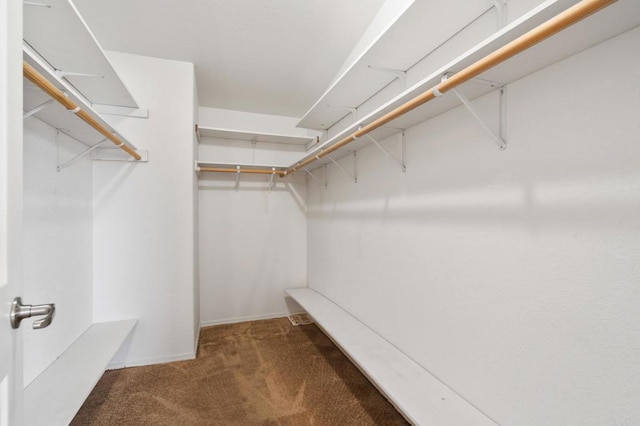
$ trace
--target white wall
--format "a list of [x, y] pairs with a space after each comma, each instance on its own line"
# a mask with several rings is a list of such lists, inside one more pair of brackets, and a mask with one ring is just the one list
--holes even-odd
[[26, 320], [22, 328], [24, 332], [24, 381], [25, 387], [34, 379], [78, 338], [92, 323], [93, 311], [92, 282], [93, 278], [92, 233], [92, 176], [91, 161], [87, 156], [57, 173], [58, 157], [63, 163], [88, 147], [62, 134], [59, 135], [60, 148], [56, 142], [56, 130], [32, 116], [24, 121], [24, 231], [23, 249], [24, 283], [22, 298], [25, 304], [56, 303], [56, 312], [54, 320], [50, 326], [41, 330], [32, 330], [32, 320]]
[[[500, 153], [464, 109], [458, 108], [406, 131], [408, 170], [404, 175], [372, 146], [358, 152], [359, 184], [348, 181], [335, 167], [329, 167], [329, 190], [309, 179], [308, 268], [310, 286], [341, 305], [502, 425], [619, 425], [640, 423], [640, 327], [640, 120], [640, 58], [637, 54], [640, 29], [636, 29], [513, 83], [508, 88], [508, 149]], [[497, 117], [497, 97], [495, 92], [475, 101], [485, 117]]]
[[276, 166], [287, 167], [304, 156], [305, 152], [304, 146], [291, 144], [271, 143], [259, 143], [253, 144], [249, 141], [236, 140], [206, 137], [200, 137], [199, 158], [201, 162], [211, 162], [257, 164], [275, 165]]
[[94, 318], [96, 322], [133, 318], [139, 319], [131, 342], [117, 357], [114, 363], [136, 365], [194, 357], [194, 261], [194, 204], [193, 175], [194, 71], [193, 64], [111, 52], [108, 58], [141, 107], [149, 109], [149, 118], [112, 118], [113, 125], [139, 148], [149, 150], [149, 162], [137, 164], [102, 162], [94, 163], [94, 301], [95, 305]]
[[201, 320], [203, 325], [208, 325], [254, 319], [279, 317], [302, 311], [297, 304], [285, 300], [284, 289], [292, 287], [302, 287], [306, 285], [306, 187], [304, 176], [300, 175], [284, 178], [276, 177], [273, 191], [268, 193], [268, 176], [241, 175], [240, 190], [235, 192], [235, 176], [223, 174], [204, 174], [200, 176], [200, 216], [199, 232], [200, 246]]

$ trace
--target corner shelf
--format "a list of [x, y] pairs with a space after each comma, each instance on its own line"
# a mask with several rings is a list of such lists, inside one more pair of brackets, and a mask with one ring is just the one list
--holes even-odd
[[[481, 78], [507, 84], [640, 25], [640, 2], [632, 0], [620, 0], [612, 5], [501, 64], [482, 74]], [[437, 85], [440, 81], [443, 74], [459, 71], [563, 11], [578, 1], [576, 0], [547, 0], [536, 8], [480, 43], [454, 60], [443, 66], [399, 95], [376, 108], [375, 110], [340, 131], [331, 138], [297, 161], [312, 157], [317, 153], [356, 131], [362, 126], [370, 122]], [[461, 104], [453, 94], [435, 99], [394, 120], [391, 127], [382, 126], [369, 134], [378, 140], [382, 140], [455, 107]], [[487, 85], [468, 82], [464, 86], [463, 92], [472, 99], [496, 89]], [[335, 151], [333, 158], [338, 159], [371, 143], [367, 138], [361, 138]], [[323, 158], [309, 166], [310, 171], [329, 163], [329, 159]]]
[[23, 33], [24, 41], [40, 56], [44, 58], [54, 70], [59, 71], [57, 75], [62, 77], [91, 103], [135, 108], [138, 106], [125, 86], [116, 73], [101, 47], [71, 0], [42, 0], [42, 4], [24, 4]]

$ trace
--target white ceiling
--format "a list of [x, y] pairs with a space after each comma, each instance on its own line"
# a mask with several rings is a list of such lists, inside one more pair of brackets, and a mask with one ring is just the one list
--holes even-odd
[[382, 0], [116, 0], [73, 0], [104, 49], [195, 63], [200, 105], [251, 112], [301, 117], [322, 94], [382, 4]]

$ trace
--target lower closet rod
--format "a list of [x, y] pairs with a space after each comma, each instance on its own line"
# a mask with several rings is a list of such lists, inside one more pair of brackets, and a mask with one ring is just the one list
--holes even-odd
[[616, 1], [617, 0], [584, 0], [580, 2], [491, 53], [443, 81], [439, 84], [417, 96], [370, 123], [362, 127], [351, 135], [326, 148], [321, 148], [320, 152], [288, 168], [285, 174], [289, 174], [301, 169], [321, 158], [363, 136], [452, 89], [533, 46]]
[[29, 64], [23, 61], [23, 75], [41, 89], [62, 105], [68, 110], [75, 113], [81, 119], [116, 145], [126, 152], [136, 160], [141, 160], [141, 155], [110, 131], [106, 128], [69, 98], [59, 89], [38, 72]]
[[282, 176], [286, 173], [282, 170], [278, 170], [254, 169], [240, 169], [234, 168], [212, 167], [199, 167], [197, 170], [200, 172], [217, 172], [236, 173], [240, 172], [241, 173], [264, 174], [270, 174], [268, 175], [274, 174]]

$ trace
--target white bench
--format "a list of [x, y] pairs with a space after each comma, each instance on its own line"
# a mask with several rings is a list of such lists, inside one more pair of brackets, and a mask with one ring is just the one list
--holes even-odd
[[331, 339], [410, 422], [417, 425], [480, 426], [497, 424], [390, 343], [340, 307], [319, 293], [309, 288], [286, 289], [287, 294], [303, 307], [327, 336]]
[[136, 320], [119, 321], [93, 324], [55, 361], [31, 383], [24, 390], [24, 425], [68, 425], [82, 405], [104, 372], [110, 361], [134, 328]]

